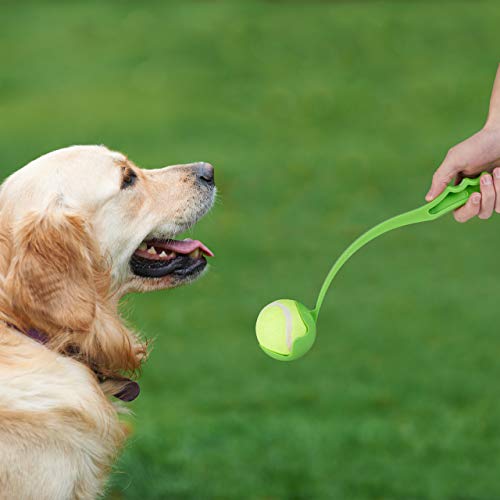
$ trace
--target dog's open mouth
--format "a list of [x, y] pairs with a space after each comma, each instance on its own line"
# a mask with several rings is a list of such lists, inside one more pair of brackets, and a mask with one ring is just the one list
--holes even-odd
[[213, 253], [200, 241], [188, 239], [180, 240], [169, 239], [165, 240], [158, 240], [152, 239], [143, 241], [132, 256], [130, 263], [133, 273], [139, 276], [149, 278], [158, 278], [170, 275], [181, 278], [198, 274], [206, 267], [207, 263], [205, 256], [213, 257]]

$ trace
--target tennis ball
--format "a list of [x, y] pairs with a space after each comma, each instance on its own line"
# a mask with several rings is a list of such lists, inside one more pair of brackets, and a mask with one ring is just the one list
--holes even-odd
[[259, 314], [256, 324], [256, 335], [260, 346], [265, 353], [275, 359], [283, 361], [291, 361], [299, 358], [308, 352], [314, 343], [316, 335], [316, 326], [311, 311], [299, 302], [289, 299], [280, 299], [265, 306]]

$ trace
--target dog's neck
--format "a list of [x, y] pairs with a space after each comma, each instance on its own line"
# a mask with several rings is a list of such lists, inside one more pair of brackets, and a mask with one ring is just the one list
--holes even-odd
[[[96, 376], [100, 383], [108, 381], [122, 382], [122, 386], [113, 396], [125, 402], [130, 402], [136, 399], [140, 392], [140, 387], [137, 382], [125, 377], [115, 378], [106, 377], [95, 369], [91, 369]], [[47, 344], [49, 340], [49, 336], [45, 332], [32, 328], [26, 330], [22, 330], [12, 323], [4, 321], [7, 326], [25, 335], [35, 341], [43, 345]]]

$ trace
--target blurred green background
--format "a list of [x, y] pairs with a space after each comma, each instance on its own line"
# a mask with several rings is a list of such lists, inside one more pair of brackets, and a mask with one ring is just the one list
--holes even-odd
[[426, 499], [487, 500], [500, 498], [500, 444], [499, 219], [458, 225], [451, 217], [429, 224], [401, 229], [378, 240], [353, 258], [333, 284], [320, 318], [318, 343], [307, 357], [290, 365], [268, 359], [255, 344], [253, 325], [260, 307], [277, 297], [294, 297], [312, 306], [321, 281], [337, 255], [361, 232], [381, 220], [421, 204], [433, 172], [449, 147], [482, 127], [498, 60], [500, 12], [497, 2], [185, 1], [169, 2], [93, 1], [0, 3], [0, 162], [4, 176], [46, 151], [77, 143], [101, 143], [125, 152], [140, 165], [153, 167], [202, 160], [214, 163], [220, 196], [217, 206], [191, 233], [216, 251], [210, 274], [188, 288], [128, 298], [123, 307], [132, 324], [157, 342], [142, 375], [142, 396], [132, 404], [134, 432], [115, 469], [106, 497], [110, 499]]

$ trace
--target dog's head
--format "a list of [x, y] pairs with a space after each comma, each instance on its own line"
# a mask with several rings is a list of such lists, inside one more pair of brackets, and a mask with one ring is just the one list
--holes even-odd
[[[207, 264], [205, 256], [212, 254], [201, 242], [190, 240], [177, 241], [173, 238], [193, 225], [210, 209], [214, 201], [215, 188], [213, 167], [206, 163], [179, 165], [153, 170], [140, 169], [125, 156], [101, 146], [75, 146], [56, 151], [40, 157], [15, 173], [5, 181], [0, 190], [0, 272], [3, 308], [10, 309], [10, 313], [22, 326], [39, 328], [49, 332], [72, 332], [72, 340], [97, 328], [96, 324], [109, 322], [118, 298], [129, 291], [147, 291], [174, 287], [193, 280], [201, 274]], [[104, 344], [110, 340], [101, 334], [99, 341]]]

